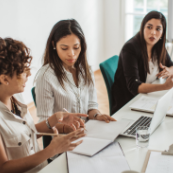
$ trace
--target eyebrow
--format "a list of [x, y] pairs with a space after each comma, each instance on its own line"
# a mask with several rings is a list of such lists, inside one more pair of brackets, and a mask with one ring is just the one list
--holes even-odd
[[[62, 44], [60, 45], [63, 46], [68, 47], [68, 45]], [[80, 44], [81, 43], [77, 43], [75, 44], [73, 45], [75, 46]]]
[[[156, 26], [159, 28], [162, 28], [162, 26], [160, 25]], [[148, 25], [153, 26], [152, 24], [148, 23]]]

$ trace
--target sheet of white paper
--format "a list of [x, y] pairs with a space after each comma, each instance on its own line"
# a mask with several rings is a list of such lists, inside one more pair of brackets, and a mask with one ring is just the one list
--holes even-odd
[[[159, 98], [154, 98], [145, 96], [141, 96], [138, 100], [130, 105], [130, 108], [143, 111], [147, 111], [152, 112], [154, 113], [158, 99]], [[169, 108], [167, 112], [168, 115], [173, 115], [173, 98], [170, 104], [169, 102], [170, 105]]]
[[118, 144], [116, 143], [114, 143], [110, 145], [105, 149], [100, 152], [96, 155], [92, 157], [89, 157], [72, 153], [68, 152], [67, 153], [67, 157], [68, 163], [69, 173], [120, 173], [126, 170], [128, 170], [130, 169], [124, 156]]
[[95, 138], [104, 139], [112, 140], [112, 141], [126, 128], [129, 123], [128, 121], [112, 121], [108, 123], [102, 122], [104, 121], [89, 120], [86, 124], [86, 129], [87, 129], [86, 133], [87, 137], [91, 137]]
[[96, 138], [84, 137], [85, 138], [81, 138], [75, 141], [76, 142], [80, 140], [83, 140], [82, 144], [79, 145], [71, 152], [83, 154], [85, 155], [92, 156], [98, 152], [112, 142], [111, 140], [100, 139]]
[[166, 155], [162, 155], [161, 152], [151, 152], [147, 167], [146, 172], [147, 173], [173, 173], [173, 156]]

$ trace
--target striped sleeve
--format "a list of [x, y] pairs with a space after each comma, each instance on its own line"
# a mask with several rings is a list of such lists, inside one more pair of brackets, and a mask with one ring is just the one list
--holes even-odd
[[93, 84], [90, 84], [89, 89], [89, 96], [88, 107], [88, 111], [94, 109], [98, 109], [97, 96], [95, 85], [95, 81], [93, 71], [91, 71], [92, 78], [93, 82]]
[[53, 114], [54, 106], [54, 96], [53, 91], [51, 85], [49, 81], [49, 77], [45, 72], [44, 74], [40, 74], [37, 78], [36, 85], [36, 96], [37, 112], [37, 116], [41, 118], [41, 120], [43, 120], [49, 117]]

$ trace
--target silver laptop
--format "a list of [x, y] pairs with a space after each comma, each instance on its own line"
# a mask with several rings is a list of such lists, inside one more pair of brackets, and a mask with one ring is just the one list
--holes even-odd
[[169, 107], [169, 103], [171, 102], [173, 94], [173, 88], [171, 89], [157, 101], [157, 104], [154, 113], [153, 118], [145, 116], [142, 116], [138, 119], [132, 124], [125, 129], [121, 134], [121, 135], [129, 137], [136, 138], [136, 128], [140, 126], [148, 126], [149, 128], [150, 134], [152, 134], [162, 122], [163, 122], [166, 115], [166, 113]]

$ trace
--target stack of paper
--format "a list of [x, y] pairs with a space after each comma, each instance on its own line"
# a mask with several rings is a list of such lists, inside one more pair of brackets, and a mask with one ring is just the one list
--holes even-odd
[[89, 157], [72, 153], [71, 152], [67, 152], [68, 172], [71, 173], [120, 173], [126, 170], [128, 170], [130, 169], [124, 156], [120, 147], [118, 143], [113, 143], [105, 149], [96, 155], [92, 157]]
[[[146, 112], [153, 113], [154, 113], [158, 99], [159, 98], [155, 98], [144, 96], [141, 97], [135, 102], [131, 105], [130, 104], [130, 108], [133, 110]], [[167, 115], [172, 116], [173, 116], [173, 100], [169, 103], [167, 104], [169, 104], [169, 108], [167, 112]]]

